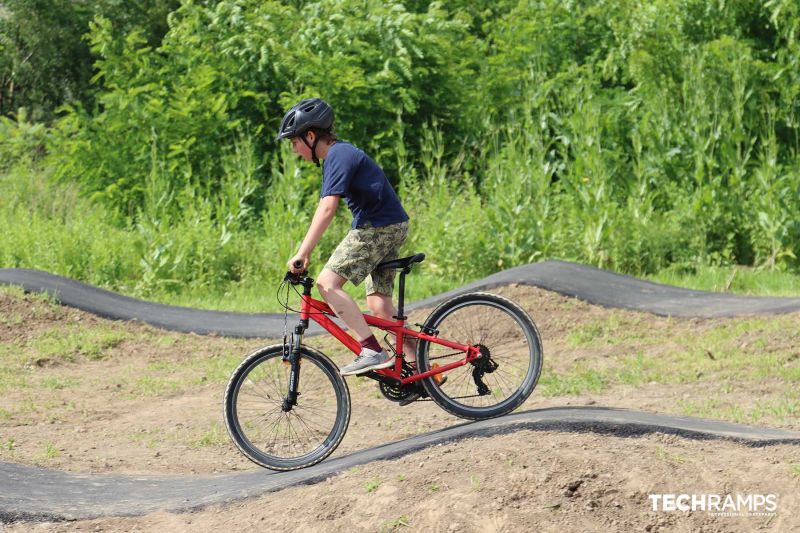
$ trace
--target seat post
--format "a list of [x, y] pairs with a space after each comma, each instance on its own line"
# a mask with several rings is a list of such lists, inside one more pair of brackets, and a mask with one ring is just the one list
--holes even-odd
[[404, 302], [405, 280], [405, 276], [410, 272], [410, 268], [406, 267], [401, 270], [399, 284], [398, 307], [397, 311], [398, 315], [394, 316], [395, 319], [402, 320], [406, 320], [407, 317], [404, 314]]

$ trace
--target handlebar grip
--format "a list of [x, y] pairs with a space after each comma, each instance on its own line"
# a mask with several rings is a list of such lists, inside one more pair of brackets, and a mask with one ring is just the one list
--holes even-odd
[[303, 267], [303, 263], [302, 260], [298, 260], [294, 262], [293, 265], [295, 268], [299, 269]]

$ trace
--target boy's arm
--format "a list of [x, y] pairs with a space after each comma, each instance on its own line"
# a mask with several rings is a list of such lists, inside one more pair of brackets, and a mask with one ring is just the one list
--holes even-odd
[[[311, 254], [334, 217], [340, 200], [340, 196], [334, 195], [323, 197], [320, 201], [306, 235], [296, 255], [289, 260], [287, 264], [290, 271], [297, 273], [307, 269], [309, 259]], [[302, 262], [302, 267], [297, 269], [294, 265], [295, 262]]]

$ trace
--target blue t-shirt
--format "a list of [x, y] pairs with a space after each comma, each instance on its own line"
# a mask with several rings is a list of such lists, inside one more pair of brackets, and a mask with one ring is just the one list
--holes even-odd
[[322, 165], [322, 185], [320, 197], [339, 196], [344, 198], [353, 215], [353, 228], [369, 225], [373, 227], [381, 227], [396, 223], [407, 221], [409, 217], [403, 208], [394, 190], [380, 167], [361, 150], [347, 142], [337, 141], [329, 149]]

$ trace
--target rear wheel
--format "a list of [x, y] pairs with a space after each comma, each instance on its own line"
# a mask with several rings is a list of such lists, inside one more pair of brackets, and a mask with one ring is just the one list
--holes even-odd
[[332, 453], [340, 443], [348, 427], [350, 416], [350, 400], [348, 388], [335, 366], [324, 354], [305, 346], [301, 347], [297, 404], [289, 409], [285, 402], [288, 392], [290, 365], [284, 358], [284, 345], [273, 345], [259, 350], [248, 356], [233, 373], [226, 390], [224, 404], [224, 418], [231, 438], [244, 455], [259, 465], [276, 470], [294, 470], [318, 463]]
[[[479, 347], [483, 357], [444, 373], [447, 378], [442, 384], [431, 378], [423, 379], [423, 385], [432, 399], [445, 410], [461, 418], [480, 419], [501, 416], [514, 410], [528, 398], [537, 384], [542, 368], [542, 348], [539, 332], [528, 314], [512, 301], [497, 295], [486, 293], [468, 293], [447, 301], [434, 310], [424, 324], [425, 331], [438, 331], [437, 337], [451, 341]], [[443, 366], [464, 359], [466, 355], [464, 351], [460, 351], [426, 341], [419, 341], [418, 362], [421, 373], [430, 370], [433, 365]]]

